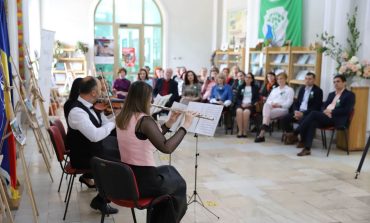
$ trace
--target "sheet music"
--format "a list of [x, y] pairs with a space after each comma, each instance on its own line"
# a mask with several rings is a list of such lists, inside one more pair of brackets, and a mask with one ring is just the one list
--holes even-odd
[[[171, 98], [172, 94], [166, 95], [167, 96], [162, 96], [158, 94], [155, 98], [153, 104], [161, 106], [165, 106], [165, 105], [169, 100]], [[150, 110], [151, 115], [152, 114], [160, 112], [163, 109], [156, 107], [152, 106]]]
[[[184, 116], [186, 115], [182, 114], [181, 114], [175, 123], [172, 125], [170, 130], [173, 132], [175, 131], [181, 126], [184, 121]], [[172, 106], [170, 107], [174, 109], [182, 110], [186, 111], [187, 109], [187, 105], [181, 103], [175, 102], [174, 102]], [[169, 118], [172, 113], [172, 111], [171, 110], [168, 116]]]
[[203, 135], [209, 136], [213, 136], [217, 127], [223, 108], [223, 106], [219, 105], [195, 102], [190, 102], [187, 108], [188, 111], [192, 111], [199, 112], [200, 114], [209, 116], [214, 118], [214, 120], [211, 120], [195, 118], [191, 126], [188, 130], [188, 132], [191, 132]]
[[[188, 106], [180, 103], [174, 102], [171, 108], [188, 111], [199, 112], [200, 114], [209, 116], [214, 118], [214, 120], [210, 120], [199, 118], [194, 118], [191, 125], [187, 131], [193, 133], [209, 136], [213, 136], [217, 127], [223, 108], [224, 106], [211, 104], [195, 102], [190, 102]], [[177, 121], [173, 124], [170, 130], [175, 131], [183, 124], [185, 115], [181, 114]], [[170, 111], [169, 116], [172, 115]]]

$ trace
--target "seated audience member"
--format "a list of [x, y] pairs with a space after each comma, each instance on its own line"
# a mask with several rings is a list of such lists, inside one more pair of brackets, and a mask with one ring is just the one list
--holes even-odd
[[263, 107], [262, 116], [263, 114], [263, 120], [261, 130], [258, 136], [256, 137], [255, 142], [264, 142], [265, 140], [264, 134], [269, 128], [270, 123], [271, 119], [282, 117], [288, 114], [289, 109], [293, 102], [294, 96], [294, 90], [286, 84], [287, 78], [287, 73], [280, 73], [277, 78], [277, 83], [278, 81], [279, 86], [273, 89], [267, 99]]
[[233, 86], [234, 80], [234, 76], [232, 75], [230, 75], [230, 69], [227, 67], [225, 67], [224, 69], [223, 67], [222, 74], [225, 75], [226, 79], [226, 84], [230, 85], [228, 86]]
[[232, 78], [237, 79], [239, 71], [241, 71], [239, 67], [236, 65], [234, 65], [231, 70], [231, 75], [230, 73], [231, 77], [234, 77]]
[[147, 72], [149, 76], [150, 73], [150, 68], [147, 64], [145, 67], [144, 65], [144, 68]]
[[163, 78], [164, 74], [163, 76], [164, 73], [162, 68], [161, 67], [157, 67], [156, 69], [155, 67], [154, 77], [156, 80], [160, 78]]
[[301, 123], [304, 118], [312, 111], [320, 111], [321, 109], [323, 98], [323, 93], [320, 87], [315, 85], [315, 74], [311, 72], [308, 72], [305, 77], [305, 86], [301, 87], [299, 91], [297, 100], [293, 107], [293, 112], [286, 115], [282, 120], [282, 128], [285, 133], [285, 140], [286, 144], [293, 144], [298, 141], [297, 137], [293, 133], [293, 122]]
[[226, 79], [225, 75], [221, 74], [219, 74], [216, 79], [216, 83], [217, 83], [212, 89], [210, 99], [210, 103], [214, 104], [223, 105], [224, 107], [224, 111], [228, 111], [225, 114], [225, 125], [227, 129], [231, 129], [232, 125], [232, 115], [230, 109], [230, 108], [232, 104], [232, 91], [231, 87], [227, 84], [226, 83]]
[[196, 75], [193, 71], [190, 70], [186, 72], [184, 78], [184, 83], [182, 91], [183, 93], [180, 103], [187, 104], [191, 101], [198, 102], [201, 100], [201, 96], [200, 91], [201, 93], [201, 87], [198, 81], [198, 79]]
[[162, 96], [163, 96], [167, 95], [172, 94], [172, 95], [169, 101], [165, 106], [170, 107], [171, 107], [174, 101], [178, 101], [179, 99], [177, 82], [172, 79], [171, 79], [173, 72], [174, 71], [170, 68], [167, 68], [165, 71], [164, 78], [162, 78], [158, 79], [155, 87], [153, 91], [153, 95], [155, 98], [158, 94]]
[[182, 87], [184, 83], [184, 75], [186, 71], [186, 68], [183, 66], [179, 67], [177, 67], [176, 72], [176, 74], [171, 78], [174, 80], [178, 83], [178, 94], [180, 98], [182, 95]]
[[[103, 142], [110, 134], [115, 127], [114, 119], [109, 119], [103, 114], [94, 110], [93, 105], [100, 96], [101, 90], [101, 83], [95, 77], [88, 76], [81, 80], [79, 97], [71, 107], [71, 109], [66, 118], [68, 129], [66, 138], [70, 151], [70, 159], [72, 168], [90, 170], [90, 159], [95, 156], [98, 156], [106, 159], [108, 154], [104, 153], [106, 152], [103, 147]], [[94, 209], [98, 209], [105, 214], [110, 214], [117, 213], [118, 210], [107, 205], [105, 200], [98, 194], [91, 202], [90, 206]], [[79, 179], [80, 182], [91, 188], [95, 187], [92, 174], [85, 173]], [[120, 157], [113, 157], [118, 159]]]
[[126, 77], [127, 72], [125, 68], [122, 67], [118, 72], [119, 77], [114, 81], [113, 88], [113, 94], [118, 97], [116, 98], [124, 99], [126, 96], [131, 83]]
[[203, 84], [207, 79], [208, 69], [206, 67], [202, 67], [199, 73], [198, 78], [200, 84]]
[[312, 142], [314, 137], [316, 128], [324, 128], [330, 126], [340, 127], [346, 125], [349, 117], [354, 107], [355, 101], [355, 95], [350, 91], [346, 90], [346, 79], [344, 75], [336, 75], [334, 78], [334, 83], [335, 91], [330, 93], [326, 101], [323, 106], [324, 111], [313, 111], [308, 114], [303, 120], [298, 127], [294, 132], [296, 135], [300, 134], [304, 147], [301, 152], [296, 155], [300, 156], [304, 156], [312, 154], [311, 153]]
[[137, 80], [139, 81], [143, 81], [148, 84], [152, 87], [153, 87], [153, 81], [151, 78], [150, 80], [146, 69], [142, 68], [141, 68], [137, 76]]
[[263, 84], [260, 89], [260, 94], [262, 97], [263, 101], [266, 101], [267, 98], [273, 89], [279, 85], [276, 82], [276, 77], [274, 72], [269, 72], [267, 75], [267, 83]]
[[[170, 154], [176, 149], [183, 139], [192, 122], [193, 114], [189, 112], [185, 112], [185, 120], [181, 127], [168, 138], [164, 136], [179, 117], [180, 113], [172, 112], [168, 120], [160, 127], [153, 119], [150, 115], [150, 108], [152, 87], [141, 82], [135, 82], [130, 89], [124, 107], [118, 115], [116, 121], [119, 150], [121, 155], [121, 161], [129, 165], [132, 169], [137, 181], [138, 191], [140, 191], [140, 197], [146, 198], [169, 194], [171, 198], [171, 202], [165, 201], [153, 207], [151, 218], [147, 220], [153, 223], [171, 223], [180, 222], [187, 209], [186, 182], [179, 173], [173, 166], [167, 165], [157, 166], [154, 158], [153, 149], [155, 148], [164, 153]], [[173, 209], [171, 207], [172, 203]]]
[[217, 68], [212, 68], [210, 71], [210, 77], [209, 75], [203, 84], [201, 89], [202, 101], [203, 102], [209, 102], [211, 94], [212, 89], [216, 84], [216, 83], [215, 79], [219, 72]]
[[239, 138], [243, 137], [247, 138], [247, 130], [249, 127], [249, 122], [250, 116], [254, 111], [255, 107], [255, 103], [258, 101], [259, 97], [258, 87], [254, 84], [254, 77], [252, 73], [248, 73], [247, 75], [242, 71], [238, 72], [238, 77], [242, 75], [245, 79], [242, 84], [238, 86], [236, 96], [236, 116], [238, 131], [237, 137]]

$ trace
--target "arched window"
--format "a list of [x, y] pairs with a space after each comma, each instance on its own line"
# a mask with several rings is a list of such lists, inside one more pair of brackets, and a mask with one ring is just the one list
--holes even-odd
[[98, 72], [104, 72], [109, 82], [112, 81], [117, 70], [122, 66], [126, 68], [128, 72], [128, 78], [132, 80], [136, 80], [136, 76], [140, 68], [149, 65], [151, 74], [154, 70], [154, 68], [162, 65], [162, 17], [158, 7], [154, 0], [100, 0], [95, 10], [95, 14], [94, 18], [95, 22], [94, 30], [95, 42], [95, 65]]

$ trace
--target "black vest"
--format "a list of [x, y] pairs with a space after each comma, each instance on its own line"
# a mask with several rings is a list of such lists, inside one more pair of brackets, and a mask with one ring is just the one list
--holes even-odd
[[[100, 156], [100, 152], [102, 147], [101, 141], [97, 142], [92, 142], [87, 138], [79, 131], [71, 128], [68, 123], [68, 116], [67, 118], [68, 130], [67, 135], [67, 139], [66, 137], [68, 147], [70, 150], [70, 156], [71, 164], [73, 168], [82, 169], [90, 169], [90, 159], [94, 156]], [[90, 109], [83, 105], [80, 101], [76, 101], [71, 107], [71, 110], [76, 107], [83, 109], [89, 116], [91, 122], [98, 128], [102, 126], [101, 116], [100, 113], [96, 113], [99, 120], [96, 120], [95, 116], [90, 112]]]

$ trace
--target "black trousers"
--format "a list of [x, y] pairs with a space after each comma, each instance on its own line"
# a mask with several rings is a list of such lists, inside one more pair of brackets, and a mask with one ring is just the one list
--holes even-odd
[[330, 118], [322, 112], [316, 111], [312, 111], [303, 119], [299, 126], [295, 131], [295, 133], [299, 133], [304, 144], [305, 148], [309, 149], [312, 147], [312, 143], [315, 133], [316, 128], [323, 128], [334, 125], [335, 124], [332, 118]]
[[300, 125], [307, 116], [303, 116], [300, 120], [296, 120], [294, 117], [294, 113], [289, 113], [282, 118], [280, 123], [281, 123], [282, 130], [289, 133], [289, 132], [293, 132], [293, 123], [298, 123]]
[[[178, 172], [173, 166], [165, 165], [157, 167], [141, 166], [136, 166], [130, 165], [135, 175], [140, 193], [141, 197], [151, 197], [169, 194], [172, 197], [171, 202], [163, 202], [155, 206], [154, 206], [151, 219], [152, 223], [173, 223], [179, 222], [185, 214], [187, 209], [186, 186], [186, 182]], [[172, 203], [173, 205], [173, 210], [172, 207]]]

